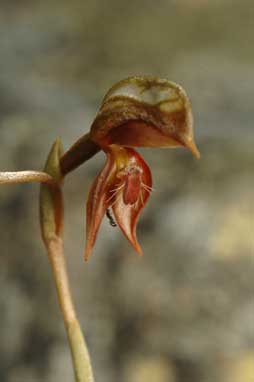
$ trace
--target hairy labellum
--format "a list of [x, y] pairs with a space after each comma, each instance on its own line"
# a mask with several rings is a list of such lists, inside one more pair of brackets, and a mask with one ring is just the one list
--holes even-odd
[[94, 181], [90, 190], [87, 203], [87, 235], [85, 255], [86, 260], [89, 256], [94, 245], [101, 221], [105, 213], [109, 217], [111, 226], [114, 221], [108, 211], [112, 208], [115, 221], [138, 254], [142, 253], [141, 249], [136, 237], [136, 228], [138, 219], [141, 212], [148, 200], [152, 188], [152, 181], [150, 169], [141, 156], [134, 149], [120, 147], [116, 145], [112, 145], [107, 148], [107, 160], [104, 167]]

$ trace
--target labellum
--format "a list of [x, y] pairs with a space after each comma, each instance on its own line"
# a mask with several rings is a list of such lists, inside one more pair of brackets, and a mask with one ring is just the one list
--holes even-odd
[[[143, 208], [147, 202], [152, 188], [152, 179], [150, 170], [148, 166], [141, 156], [134, 150], [130, 148], [124, 148], [117, 145], [111, 145], [106, 149], [107, 159], [104, 167], [94, 181], [90, 190], [87, 202], [87, 236], [85, 255], [87, 260], [94, 245], [101, 221], [105, 213], [109, 217], [111, 225], [115, 221], [138, 254], [143, 254], [136, 237], [136, 227], [139, 216]], [[111, 208], [113, 212], [114, 220], [108, 210]]]

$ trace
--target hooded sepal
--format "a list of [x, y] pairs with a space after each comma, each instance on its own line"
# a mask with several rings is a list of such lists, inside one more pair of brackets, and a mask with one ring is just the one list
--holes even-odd
[[91, 127], [90, 136], [93, 141], [102, 148], [111, 144], [116, 144], [129, 147], [177, 147], [181, 146], [190, 149], [194, 156], [201, 157], [195, 144], [193, 134], [193, 116], [190, 102], [186, 93], [181, 86], [173, 82], [153, 77], [130, 77], [114, 85], [105, 96], [98, 114], [95, 119]]

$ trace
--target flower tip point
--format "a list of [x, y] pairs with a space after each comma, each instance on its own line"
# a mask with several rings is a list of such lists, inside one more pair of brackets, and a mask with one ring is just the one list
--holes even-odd
[[194, 153], [193, 151], [193, 156], [194, 154], [195, 158], [199, 160], [201, 157], [201, 155], [199, 151], [198, 150]]
[[87, 262], [90, 256], [91, 252], [92, 251], [88, 248], [86, 248], [84, 254], [84, 256], [83, 257], [85, 262]]
[[137, 242], [134, 246], [134, 248], [138, 256], [141, 257], [143, 256], [143, 252], [139, 244]]
[[187, 147], [192, 153], [195, 157], [196, 159], [200, 159], [201, 156], [199, 151], [194, 141], [193, 140], [189, 140], [185, 142], [185, 147]]

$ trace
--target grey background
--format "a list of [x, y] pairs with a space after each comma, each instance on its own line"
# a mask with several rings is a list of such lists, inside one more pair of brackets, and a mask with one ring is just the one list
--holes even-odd
[[[0, 0], [0, 170], [41, 169], [53, 140], [59, 135], [66, 149], [89, 128], [104, 94], [112, 84], [127, 76], [148, 74], [167, 78], [181, 84], [191, 98], [195, 120], [195, 137], [202, 156], [198, 162], [185, 150], [141, 150], [152, 170], [155, 190], [142, 216], [138, 229], [138, 236], [144, 251], [143, 259], [138, 258], [118, 230], [110, 227], [107, 221], [103, 223], [93, 255], [86, 265], [82, 259], [85, 225], [85, 200], [92, 180], [104, 163], [104, 154], [99, 154], [68, 177], [65, 183], [65, 248], [74, 297], [81, 323], [87, 337], [97, 381], [121, 382], [250, 382], [254, 380], [254, 268], [253, 261], [254, 195], [253, 114], [254, 82], [253, 70], [254, 16], [253, 0], [202, 0], [79, 1], [6, 1]], [[38, 218], [38, 185], [0, 186], [0, 265], [0, 382], [66, 382], [72, 380], [72, 369], [63, 326], [47, 259], [40, 237]]]

